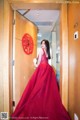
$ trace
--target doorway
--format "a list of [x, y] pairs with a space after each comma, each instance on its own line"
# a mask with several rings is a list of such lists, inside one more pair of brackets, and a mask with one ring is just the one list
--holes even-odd
[[[28, 20], [34, 24], [35, 24], [38, 29], [37, 34], [37, 42], [36, 40], [37, 48], [37, 55], [38, 53], [40, 48], [40, 44], [42, 39], [47, 39], [49, 41], [50, 45], [51, 56], [51, 60], [49, 60], [49, 64], [54, 67], [52, 68], [55, 69], [57, 78], [58, 85], [59, 84], [60, 76], [60, 61], [56, 60], [58, 59], [57, 57], [57, 53], [60, 54], [59, 49], [58, 51], [58, 47], [60, 47], [60, 33], [59, 35], [60, 31], [59, 28], [60, 24], [59, 15], [59, 10], [18, 10], [14, 12], [15, 21], [15, 25], [16, 24], [14, 28], [16, 30], [14, 30], [15, 34], [13, 48], [16, 50], [13, 50], [14, 54], [13, 55], [15, 54], [15, 59], [14, 57], [15, 65], [14, 67], [13, 65], [13, 69], [14, 69], [15, 66], [15, 70], [13, 70], [13, 74], [14, 72], [13, 80], [14, 78], [13, 83], [14, 88], [13, 92], [15, 104], [17, 104], [20, 98], [25, 87], [24, 83], [25, 84], [27, 84], [27, 82], [23, 82], [23, 84], [23, 86], [21, 82], [21, 86], [20, 83], [20, 77], [22, 82], [23, 79], [23, 81], [28, 81], [29, 77], [26, 77], [29, 76], [33, 73], [29, 72], [31, 73], [27, 72], [30, 74], [28, 74], [25, 72], [28, 71], [30, 66], [25, 65], [28, 64], [24, 62], [26, 64], [22, 66], [26, 66], [26, 68], [21, 67], [21, 65], [23, 62], [24, 60], [21, 61], [22, 57], [21, 57], [22, 56], [24, 56], [22, 52], [20, 51], [22, 51], [21, 47], [20, 43], [21, 45], [21, 38], [20, 34], [22, 35], [22, 32], [24, 35], [23, 29], [21, 32], [19, 31], [20, 27], [21, 27], [25, 26], [23, 18], [25, 19], [25, 23], [27, 21], [28, 23]], [[20, 67], [23, 68], [24, 73], [22, 73], [21, 69], [20, 71]], [[18, 25], [23, 22], [23, 24], [24, 25], [20, 26]], [[16, 31], [18, 30], [18, 31], [19, 32], [15, 32]], [[29, 32], [27, 31], [29, 30], [25, 31], [25, 32]], [[28, 66], [28, 70], [26, 69]], [[20, 56], [19, 56], [20, 54], [21, 53], [21, 56]], [[19, 20], [22, 19], [21, 21]], [[26, 29], [25, 27], [24, 30]], [[37, 22], [36, 20], [37, 18]], [[18, 27], [19, 26], [19, 29], [18, 28]], [[27, 74], [27, 76], [25, 75]], [[18, 58], [17, 57], [18, 55]], [[25, 57], [24, 58], [25, 60]]]
[[[23, 4], [22, 6], [20, 2], [19, 6], [16, 2], [14, 3], [13, 1], [13, 10], [14, 8], [14, 11], [16, 6], [16, 10], [24, 9], [28, 8], [28, 10], [30, 6], [30, 9], [32, 5], [32, 9], [37, 9], [35, 10], [40, 9], [46, 8], [44, 9], [47, 10], [60, 10], [60, 21], [62, 19], [63, 20], [64, 19], [63, 15], [64, 17], [63, 10], [63, 9], [66, 9], [66, 4], [64, 7], [62, 6], [64, 8], [62, 9], [60, 9], [61, 4], [60, 6], [60, 4], [53, 4], [55, 3], [51, 4], [53, 3], [46, 4], [48, 3], [42, 4], [43, 3], [38, 4], [40, 3], [36, 4], [34, 4], [28, 3], [30, 4], [25, 4], [25, 7]], [[62, 63], [62, 67], [60, 67], [60, 76], [61, 74], [60, 79], [60, 84], [61, 94], [61, 98], [64, 100], [62, 101], [68, 101], [66, 99], [68, 98], [65, 98], [65, 100], [63, 99], [64, 97], [68, 92], [68, 90], [64, 96], [63, 91], [64, 90], [65, 91], [64, 87], [63, 89], [64, 86], [62, 83], [63, 80], [61, 79], [64, 79], [63, 75], [64, 71], [63, 72], [62, 74], [62, 69], [63, 71], [65, 67], [65, 64], [64, 67], [62, 62], [61, 65]], [[56, 58], [55, 56], [56, 60], [54, 61], [57, 61], [58, 64], [60, 61], [60, 55], [64, 55], [62, 54], [62, 50], [61, 52], [59, 51], [57, 51], [61, 53], [56, 54], [58, 53], [55, 54]], [[54, 30], [53, 28], [53, 31], [52, 31], [55, 37], [56, 35], [56, 28], [57, 30], [56, 26]], [[59, 47], [58, 45], [58, 50], [61, 50], [59, 49], [63, 47], [63, 45], [61, 45], [61, 42]], [[61, 34], [62, 40], [64, 40], [64, 38]], [[65, 102], [64, 103], [64, 105], [67, 106], [67, 102], [66, 105]], [[68, 81], [64, 82], [65, 85], [66, 82]], [[51, 37], [53, 36], [52, 34]], [[25, 80], [25, 75], [24, 78]], [[59, 29], [59, 27], [57, 28]], [[61, 27], [61, 24], [60, 25]]]

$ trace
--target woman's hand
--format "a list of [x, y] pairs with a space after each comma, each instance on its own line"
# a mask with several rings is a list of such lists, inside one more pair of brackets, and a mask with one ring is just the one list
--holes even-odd
[[34, 58], [33, 61], [35, 67], [38, 67], [37, 62], [37, 58]]

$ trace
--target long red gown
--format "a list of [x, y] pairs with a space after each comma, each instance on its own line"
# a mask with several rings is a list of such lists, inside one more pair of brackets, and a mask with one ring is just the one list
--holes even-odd
[[41, 62], [39, 66], [37, 68], [29, 81], [28, 85], [27, 85], [19, 102], [15, 110], [11, 116], [12, 120], [43, 120], [71, 120], [69, 115], [65, 108], [64, 107], [61, 101], [60, 95], [58, 89], [57, 83], [56, 81], [56, 77], [55, 73], [53, 69], [48, 63], [48, 59], [46, 57], [45, 52], [42, 56]]

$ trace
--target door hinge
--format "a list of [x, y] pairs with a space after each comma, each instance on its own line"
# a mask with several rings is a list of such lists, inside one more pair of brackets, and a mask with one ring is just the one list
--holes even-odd
[[15, 19], [13, 19], [13, 25], [15, 25]]
[[15, 106], [15, 101], [12, 101], [12, 106]]
[[12, 60], [12, 64], [14, 67], [15, 61], [15, 60]]

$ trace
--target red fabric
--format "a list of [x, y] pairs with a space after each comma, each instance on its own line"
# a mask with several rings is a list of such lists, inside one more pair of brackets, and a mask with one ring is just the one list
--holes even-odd
[[56, 80], [56, 76], [54, 71], [52, 67], [48, 64], [47, 60], [45, 60], [45, 55], [43, 55], [44, 58], [42, 60], [40, 64], [37, 69], [36, 69], [29, 82], [25, 89], [21, 98], [14, 112], [11, 117], [16, 120], [36, 120], [34, 119], [39, 120], [70, 120], [69, 114], [68, 113], [62, 104]]

